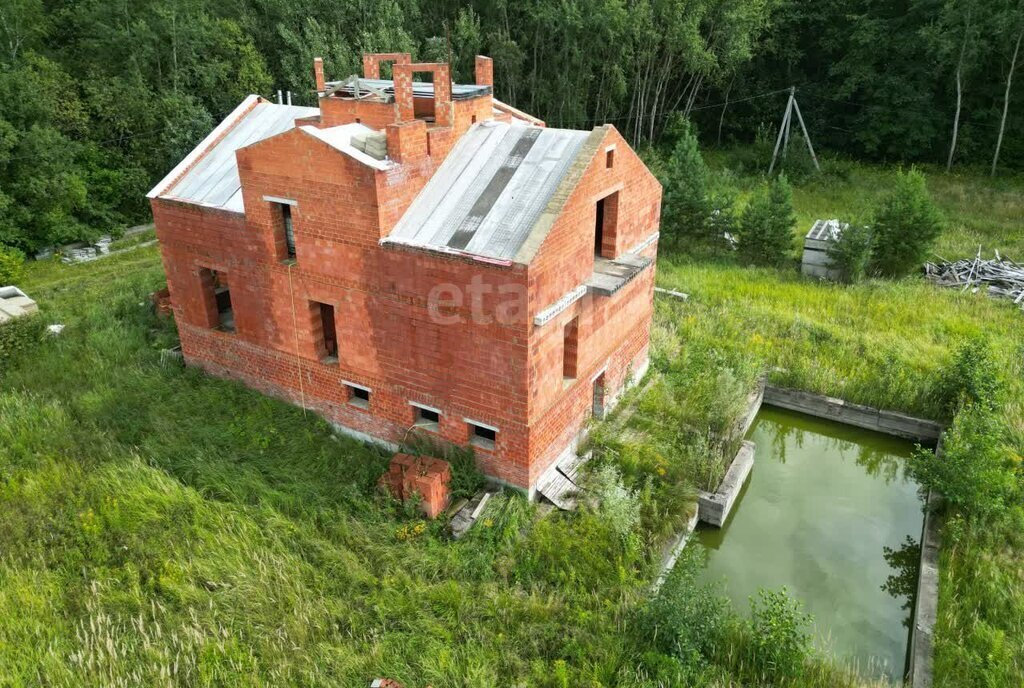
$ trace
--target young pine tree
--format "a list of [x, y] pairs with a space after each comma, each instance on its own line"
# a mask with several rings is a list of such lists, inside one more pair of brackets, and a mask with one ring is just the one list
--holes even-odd
[[738, 235], [740, 256], [746, 262], [758, 265], [783, 266], [790, 258], [794, 236], [793, 230], [796, 220], [792, 205], [792, 190], [784, 175], [780, 175], [755, 194], [742, 213], [737, 231]]
[[875, 211], [873, 231], [874, 237], [871, 266], [873, 272], [892, 277], [900, 277], [919, 267], [925, 260], [932, 245], [943, 229], [941, 214], [931, 200], [926, 187], [925, 175], [912, 167], [909, 172], [899, 171], [892, 191], [884, 197]]
[[855, 284], [864, 278], [871, 257], [872, 241], [872, 234], [870, 229], [862, 224], [852, 222], [831, 245], [827, 252], [833, 266], [840, 274], [840, 280], [848, 284]]
[[697, 140], [689, 123], [684, 121], [673, 127], [673, 136], [678, 139], [666, 165], [664, 175], [664, 209], [662, 215], [662, 231], [670, 244], [678, 247], [689, 248], [696, 244], [712, 243], [711, 205], [708, 189], [708, 170], [700, 153]]

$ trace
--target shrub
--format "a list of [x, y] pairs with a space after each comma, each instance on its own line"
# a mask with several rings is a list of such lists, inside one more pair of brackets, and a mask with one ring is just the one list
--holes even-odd
[[476, 465], [475, 454], [471, 449], [450, 444], [424, 432], [419, 431], [410, 433], [402, 444], [401, 449], [407, 453], [419, 456], [429, 456], [442, 459], [448, 462], [451, 468], [451, 478], [449, 488], [452, 499], [471, 498], [486, 485], [486, 478]]
[[872, 241], [872, 234], [869, 228], [861, 224], [850, 224], [842, 233], [838, 239], [830, 244], [828, 255], [832, 263], [832, 267], [839, 272], [841, 281], [852, 285], [862, 280], [865, 274], [871, 257]]
[[19, 283], [24, 277], [24, 269], [25, 255], [18, 249], [11, 247], [0, 245], [0, 286], [10, 285]]
[[957, 346], [952, 363], [943, 370], [936, 391], [938, 403], [949, 417], [953, 417], [967, 403], [993, 410], [998, 406], [1003, 392], [1003, 383], [999, 366], [992, 354], [991, 344], [985, 336], [978, 336], [964, 340]]
[[781, 266], [789, 259], [793, 244], [793, 230], [796, 220], [792, 205], [792, 190], [784, 174], [771, 181], [754, 196], [743, 211], [738, 228], [739, 249], [741, 257], [747, 262], [759, 265]]
[[874, 238], [871, 266], [873, 271], [883, 275], [895, 277], [906, 275], [924, 262], [932, 245], [942, 230], [941, 214], [931, 200], [927, 190], [925, 175], [913, 167], [909, 172], [898, 171], [892, 192], [883, 197], [875, 211], [873, 224]]
[[639, 616], [640, 633], [661, 652], [676, 657], [691, 676], [709, 662], [723, 643], [728, 625], [732, 617], [729, 601], [718, 594], [712, 585], [698, 583], [698, 579], [704, 560], [704, 549], [691, 542], [681, 553], [674, 567], [664, 581], [656, 596], [649, 601]]
[[996, 516], [1004, 512], [1014, 486], [1014, 477], [1009, 467], [1009, 458], [1000, 441], [1001, 429], [998, 418], [985, 406], [968, 403], [960, 411], [943, 437], [943, 453], [940, 458], [932, 451], [918, 447], [912, 455], [909, 464], [910, 472], [918, 482], [939, 491], [951, 502], [961, 507], [969, 514], [981, 517]]
[[42, 340], [44, 323], [38, 315], [21, 317], [0, 325], [0, 371], [4, 370], [7, 362], [18, 352], [26, 350], [33, 345], [37, 344]]
[[665, 187], [662, 232], [670, 243], [679, 246], [686, 242], [705, 244], [712, 241], [710, 220], [711, 210], [708, 187], [708, 169], [700, 153], [697, 140], [689, 123], [684, 122], [679, 128], [677, 141], [669, 158], [666, 162], [662, 181]]
[[802, 604], [789, 596], [784, 586], [780, 591], [759, 590], [757, 598], [751, 598], [751, 616], [750, 625], [752, 633], [751, 654], [751, 664], [758, 674], [766, 677], [791, 679], [797, 677], [802, 673], [805, 662], [811, 655], [811, 637], [808, 629], [812, 620], [810, 616], [802, 611]]
[[623, 538], [628, 537], [638, 527], [640, 516], [640, 506], [635, 492], [624, 486], [620, 472], [613, 465], [606, 463], [597, 468], [589, 478], [589, 485], [598, 503], [598, 513], [605, 518], [609, 526]]

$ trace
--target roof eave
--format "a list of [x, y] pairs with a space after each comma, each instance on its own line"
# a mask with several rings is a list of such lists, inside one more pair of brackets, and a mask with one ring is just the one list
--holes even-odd
[[248, 96], [176, 166], [159, 182], [147, 193], [146, 197], [152, 199], [160, 196], [170, 189], [177, 180], [202, 159], [205, 154], [225, 135], [235, 127], [242, 118], [260, 102], [265, 99], [255, 94]]

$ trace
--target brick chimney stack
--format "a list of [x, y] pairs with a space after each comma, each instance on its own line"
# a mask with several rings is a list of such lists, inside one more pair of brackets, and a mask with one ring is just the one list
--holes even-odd
[[326, 90], [326, 83], [324, 74], [323, 59], [317, 56], [314, 60], [314, 71], [316, 86], [316, 90], [318, 95], [322, 96]]
[[478, 54], [475, 58], [475, 82], [477, 85], [493, 87], [493, 60], [489, 57]]

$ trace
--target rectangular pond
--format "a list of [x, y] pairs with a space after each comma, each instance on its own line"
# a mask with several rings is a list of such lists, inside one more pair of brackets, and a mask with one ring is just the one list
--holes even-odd
[[917, 485], [904, 474], [904, 461], [910, 454], [913, 444], [897, 438], [764, 405], [747, 437], [757, 445], [753, 470], [723, 529], [703, 525], [696, 534], [709, 553], [704, 578], [724, 581], [724, 589], [739, 612], [749, 611], [749, 600], [761, 588], [786, 588], [814, 618], [815, 643], [868, 677], [901, 681], [905, 670], [912, 593], [917, 577], [917, 555], [923, 520], [922, 500]]

